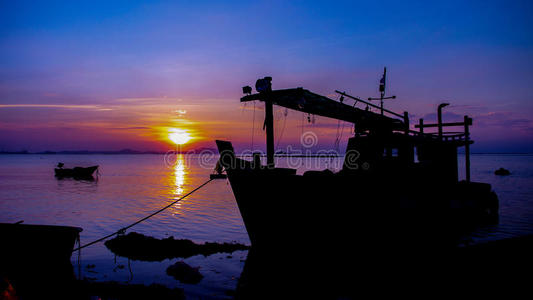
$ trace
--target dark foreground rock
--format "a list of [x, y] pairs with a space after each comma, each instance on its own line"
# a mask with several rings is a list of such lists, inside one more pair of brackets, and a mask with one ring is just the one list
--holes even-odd
[[175, 300], [180, 299], [185, 299], [184, 290], [177, 288], [169, 288], [162, 285], [154, 284], [148, 286], [140, 284], [125, 284], [112, 281], [106, 282], [94, 282], [87, 280], [74, 280], [65, 285], [64, 282], [56, 285], [52, 284], [53, 280], [46, 286], [38, 284], [33, 285], [30, 291], [26, 290], [21, 290], [14, 287], [8, 279], [0, 276], [0, 299], [5, 300], [39, 299], [74, 300], [89, 300], [93, 299], [108, 300], [145, 299], [171, 299]]
[[199, 272], [199, 268], [192, 267], [182, 261], [179, 261], [174, 264], [168, 267], [166, 271], [167, 274], [184, 283], [193, 284], [197, 284], [203, 279], [203, 275]]
[[200, 254], [206, 256], [217, 253], [231, 253], [238, 250], [248, 250], [249, 246], [236, 243], [212, 243], [198, 244], [186, 239], [174, 239], [172, 236], [164, 239], [159, 239], [143, 235], [135, 232], [131, 232], [126, 235], [121, 235], [105, 242], [106, 247], [118, 256], [126, 257], [133, 260], [152, 261], [160, 261], [167, 259], [180, 257], [185, 258]]
[[500, 168], [494, 172], [496, 176], [497, 175], [502, 176], [506, 176], [511, 174], [509, 170], [502, 168]]

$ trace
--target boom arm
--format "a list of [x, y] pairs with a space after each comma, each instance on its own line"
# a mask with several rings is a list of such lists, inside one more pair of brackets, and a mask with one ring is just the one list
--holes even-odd
[[302, 88], [296, 88], [294, 89], [275, 90], [268, 92], [264, 92], [245, 96], [241, 98], [241, 102], [245, 102], [257, 100], [264, 101], [268, 98], [276, 105], [303, 112], [349, 122], [356, 124], [357, 130], [362, 130], [380, 128], [394, 130], [404, 130], [405, 125], [402, 121], [350, 106], [311, 92]]

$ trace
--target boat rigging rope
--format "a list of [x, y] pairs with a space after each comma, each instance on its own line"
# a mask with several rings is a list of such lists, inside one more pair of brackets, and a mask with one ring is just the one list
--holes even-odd
[[84, 245], [81, 246], [81, 245], [77, 248], [73, 250], [74, 251], [72, 252], [77, 251], [89, 246], [105, 240], [113, 236], [113, 235], [122, 234], [128, 229], [138, 224], [167, 209], [203, 187], [213, 180], [214, 179], [210, 179], [205, 182], [180, 198], [176, 200], [168, 205], [149, 215], [135, 222], [116, 231], [101, 238]]
[[339, 147], [339, 143], [341, 142], [343, 137], [343, 133], [346, 122], [343, 121], [342, 123], [342, 127], [340, 132], [340, 136], [337, 144], [337, 147]]
[[253, 124], [252, 128], [251, 145], [251, 151], [254, 151], [253, 146], [254, 148], [254, 138], [255, 122], [255, 109], [256, 111], [255, 101], [253, 101]]
[[[340, 127], [341, 121], [342, 120], [338, 119], [336, 133], [336, 139], [335, 137], [334, 147], [337, 152], [339, 151], [340, 135]], [[342, 104], [344, 98], [342, 95], [339, 100]]]
[[[300, 146], [301, 144], [300, 150], [301, 148], [301, 154], [304, 155], [304, 143], [302, 143], [302, 139], [304, 135], [304, 120], [305, 116], [304, 112], [302, 112], [301, 127]], [[304, 163], [302, 159], [301, 165], [303, 166]]]
[[284, 132], [286, 125], [287, 117], [288, 113], [288, 109], [286, 108], [283, 114], [284, 119], [283, 120], [283, 125], [279, 136], [278, 137], [276, 145], [276, 150], [278, 147]]
[[340, 120], [338, 120], [336, 132], [336, 136], [335, 140], [334, 145], [335, 150], [338, 151], [339, 149], [340, 133], [339, 135], [340, 129]]

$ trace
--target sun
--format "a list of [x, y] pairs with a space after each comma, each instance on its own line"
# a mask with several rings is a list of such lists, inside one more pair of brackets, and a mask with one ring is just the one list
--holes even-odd
[[176, 128], [169, 128], [168, 133], [168, 138], [177, 145], [181, 145], [185, 144], [191, 140], [192, 138], [190, 134], [187, 130]]

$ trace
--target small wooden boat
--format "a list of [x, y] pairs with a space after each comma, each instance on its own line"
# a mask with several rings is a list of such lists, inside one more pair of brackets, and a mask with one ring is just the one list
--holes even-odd
[[0, 260], [7, 264], [6, 257], [10, 260], [14, 258], [22, 258], [26, 261], [41, 258], [45, 261], [52, 259], [64, 260], [69, 261], [75, 241], [83, 229], [78, 227], [47, 225], [39, 225], [0, 223], [0, 234], [3, 246], [1, 250]]
[[92, 177], [93, 173], [97, 170], [99, 166], [98, 165], [89, 167], [75, 167], [71, 169], [66, 168], [62, 168], [64, 164], [63, 163], [59, 163], [57, 168], [55, 168], [55, 176], [58, 177], [65, 177], [84, 178], [88, 178]]
[[70, 260], [74, 245], [82, 229], [77, 227], [45, 225], [28, 225], [18, 223], [14, 224], [0, 223], [0, 234], [2, 247], [0, 247], [0, 275], [12, 285], [19, 296], [33, 299], [35, 293], [43, 293], [43, 288], [53, 286], [71, 283], [74, 278], [73, 269]]
[[509, 170], [502, 168], [500, 168], [494, 172], [495, 175], [504, 176], [510, 175], [511, 174]]

